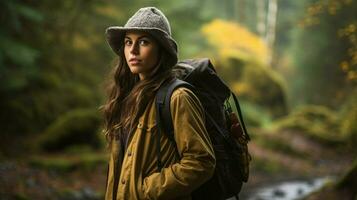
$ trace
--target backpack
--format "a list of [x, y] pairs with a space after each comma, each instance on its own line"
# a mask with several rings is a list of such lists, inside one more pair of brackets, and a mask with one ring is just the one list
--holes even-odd
[[[175, 143], [174, 132], [170, 110], [170, 102], [171, 96], [174, 90], [180, 87], [185, 87], [190, 89], [194, 92], [201, 102], [205, 112], [206, 120], [205, 125], [213, 146], [214, 151], [216, 158], [216, 167], [212, 178], [206, 182], [192, 193], [192, 199], [212, 199], [216, 200], [229, 198], [235, 196], [238, 200], [238, 193], [240, 192], [243, 182], [247, 182], [249, 174], [249, 163], [251, 159], [248, 150], [247, 144], [250, 139], [244, 123], [238, 100], [234, 94], [229, 88], [218, 76], [214, 68], [209, 59], [193, 59], [181, 61], [173, 68], [173, 72], [176, 78], [172, 81], [161, 86], [156, 95], [156, 118], [158, 126], [162, 128], [170, 140]], [[158, 159], [157, 164], [160, 172], [162, 168], [160, 150], [160, 144], [158, 141], [157, 153]], [[159, 127], [158, 132], [158, 138], [161, 138], [161, 132]]]

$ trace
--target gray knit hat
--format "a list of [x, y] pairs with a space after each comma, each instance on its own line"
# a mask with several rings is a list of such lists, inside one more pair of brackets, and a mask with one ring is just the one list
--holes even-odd
[[171, 30], [169, 22], [163, 13], [158, 9], [154, 7], [146, 7], [138, 10], [127, 22], [123, 27], [119, 26], [113, 26], [106, 29], [107, 41], [114, 52], [119, 56], [119, 49], [123, 46], [124, 42], [124, 38], [126, 31], [133, 30], [137, 30], [144, 31], [148, 33], [152, 36], [163, 46], [170, 56], [170, 65], [175, 65], [177, 62], [177, 45], [175, 41], [171, 36]]

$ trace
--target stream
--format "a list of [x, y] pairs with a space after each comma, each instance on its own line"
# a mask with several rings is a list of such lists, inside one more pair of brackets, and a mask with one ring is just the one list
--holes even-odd
[[[309, 194], [319, 189], [323, 186], [328, 182], [332, 181], [334, 179], [331, 177], [323, 177], [321, 178], [317, 178], [309, 180], [298, 180], [286, 181], [278, 183], [275, 183], [271, 185], [258, 188], [251, 191], [247, 194], [242, 194], [239, 200], [296, 200], [301, 199], [305, 197]], [[229, 200], [234, 200], [234, 198], [230, 198]]]

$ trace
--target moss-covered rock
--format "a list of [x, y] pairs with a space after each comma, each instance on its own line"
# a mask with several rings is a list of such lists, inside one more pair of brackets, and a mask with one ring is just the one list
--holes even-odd
[[346, 138], [347, 138], [347, 141], [348, 145], [352, 151], [357, 152], [357, 149], [355, 148], [357, 144], [357, 103], [356, 105], [357, 99], [357, 90], [355, 93], [351, 95], [343, 106], [342, 106], [339, 119], [340, 129], [341, 134]]
[[293, 111], [290, 115], [275, 122], [273, 126], [275, 129], [282, 130], [298, 130], [305, 133], [312, 138], [324, 143], [329, 144], [339, 144], [345, 140], [344, 136], [339, 132], [339, 127], [337, 113], [323, 106], [311, 105], [302, 106]]
[[57, 151], [62, 150], [71, 146], [80, 144], [89, 146], [95, 149], [97, 149], [101, 147], [103, 143], [99, 132], [99, 128], [101, 123], [101, 119], [100, 115], [96, 110], [88, 109], [79, 109], [68, 112], [60, 117], [45, 130], [38, 140], [37, 145], [41, 150], [50, 151]]

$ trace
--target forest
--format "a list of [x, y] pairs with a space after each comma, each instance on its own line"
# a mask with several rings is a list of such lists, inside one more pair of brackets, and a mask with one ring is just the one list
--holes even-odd
[[349, 0], [184, 0], [177, 1], [165, 0], [65, 0], [58, 1], [39, 0], [1, 0], [0, 8], [0, 199], [103, 199], [107, 172], [108, 153], [107, 142], [103, 132], [103, 114], [100, 108], [105, 102], [107, 85], [117, 58], [106, 42], [105, 31], [108, 26], [122, 26], [141, 7], [154, 6], [162, 10], [170, 21], [173, 35], [179, 46], [179, 60], [208, 57], [212, 61], [219, 75], [230, 87], [238, 97], [251, 140], [248, 145], [252, 157], [249, 181], [244, 184], [240, 196], [242, 200], [271, 199], [289, 200], [294, 199], [317, 200], [347, 199], [356, 200], [357, 193], [357, 78], [357, 1]]

